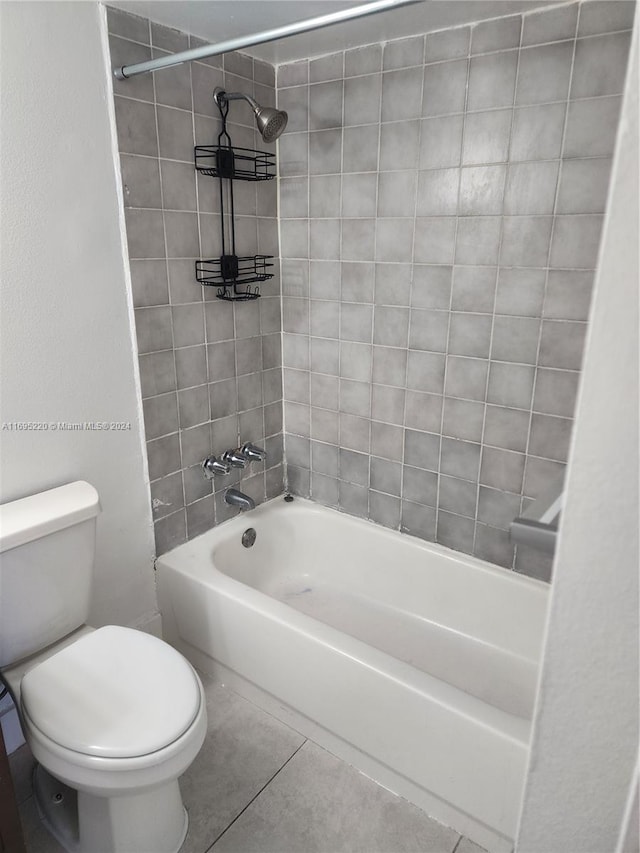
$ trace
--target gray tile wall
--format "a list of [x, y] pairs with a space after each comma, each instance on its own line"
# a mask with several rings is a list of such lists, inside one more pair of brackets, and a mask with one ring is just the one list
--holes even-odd
[[279, 144], [282, 281], [284, 418], [288, 489], [327, 505], [539, 577], [549, 577], [550, 561], [522, 548], [516, 555], [507, 535], [509, 522], [565, 467], [632, 22], [632, 2], [584, 2], [357, 49], [278, 67], [277, 104], [290, 112], [290, 123]]
[[[233, 305], [215, 298], [214, 288], [202, 288], [194, 278], [194, 260], [220, 255], [218, 181], [194, 173], [193, 144], [214, 144], [220, 127], [212, 95], [215, 85], [250, 94], [267, 106], [275, 103], [274, 68], [245, 55], [234, 53], [113, 84], [124, 196], [157, 553], [162, 553], [236, 513], [222, 501], [222, 491], [235, 484], [258, 502], [280, 493], [283, 489], [280, 289], [278, 276], [262, 285], [260, 300]], [[201, 44], [198, 39], [111, 8], [107, 10], [113, 64], [129, 64]], [[278, 254], [276, 181], [255, 184], [236, 182], [237, 250], [242, 254]], [[212, 452], [218, 454], [247, 440], [267, 448], [267, 465], [252, 463], [244, 472], [215, 480], [215, 488], [202, 474], [199, 463]], [[256, 137], [251, 110], [242, 103], [232, 104], [229, 128], [235, 146], [264, 149], [266, 145]]]

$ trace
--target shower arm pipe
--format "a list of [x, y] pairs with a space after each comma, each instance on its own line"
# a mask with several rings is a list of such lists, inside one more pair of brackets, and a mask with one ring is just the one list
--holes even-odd
[[116, 79], [123, 80], [139, 75], [197, 60], [284, 38], [385, 11], [398, 7], [415, 4], [423, 0], [374, 0], [368, 3], [347, 9], [300, 21], [250, 35], [240, 36], [216, 44], [206, 45], [148, 61], [117, 67], [112, 71]]
[[[222, 99], [227, 101], [236, 100], [244, 100], [249, 103], [251, 107], [255, 110], [260, 108], [258, 103], [250, 96], [243, 93], [231, 93], [224, 90], [219, 95]], [[214, 99], [216, 96], [214, 92]]]

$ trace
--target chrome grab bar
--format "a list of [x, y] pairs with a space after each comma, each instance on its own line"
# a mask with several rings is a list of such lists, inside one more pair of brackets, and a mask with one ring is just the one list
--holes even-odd
[[512, 542], [517, 545], [526, 545], [550, 554], [554, 553], [556, 545], [561, 513], [564, 503], [564, 493], [557, 484], [533, 502], [523, 515], [515, 518], [510, 525], [509, 535]]

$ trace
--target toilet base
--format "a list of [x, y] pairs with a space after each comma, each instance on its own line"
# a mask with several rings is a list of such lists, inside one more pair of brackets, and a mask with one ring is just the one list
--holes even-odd
[[33, 773], [33, 791], [38, 813], [45, 826], [67, 852], [71, 853], [80, 853], [78, 827], [77, 802], [77, 791], [53, 777], [41, 765], [36, 764]]
[[138, 794], [120, 797], [101, 797], [77, 791], [56, 779], [38, 764], [34, 771], [33, 783], [35, 799], [40, 816], [48, 830], [69, 853], [178, 853], [184, 842], [188, 828], [188, 815], [183, 805], [177, 780]]

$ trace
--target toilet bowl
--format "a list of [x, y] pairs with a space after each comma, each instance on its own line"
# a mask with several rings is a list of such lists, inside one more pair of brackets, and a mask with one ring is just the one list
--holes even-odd
[[95, 629], [84, 623], [89, 608], [95, 539], [95, 520], [100, 510], [97, 493], [90, 484], [81, 481], [0, 506], [0, 671], [14, 698], [26, 739], [38, 764], [34, 776], [34, 793], [39, 813], [49, 830], [69, 853], [178, 853], [189, 827], [177, 780], [195, 758], [205, 739], [207, 721], [204, 691], [197, 673], [181, 654], [160, 639], [140, 631], [113, 625]]
[[157, 638], [131, 629], [111, 625], [94, 631], [85, 625], [73, 642], [52, 647], [35, 661], [2, 672], [17, 699], [26, 739], [40, 768], [36, 773], [34, 789], [39, 812], [52, 833], [67, 850], [91, 853], [177, 853], [188, 829], [177, 780], [198, 754], [206, 733], [206, 703], [201, 683], [194, 669], [178, 652]]

